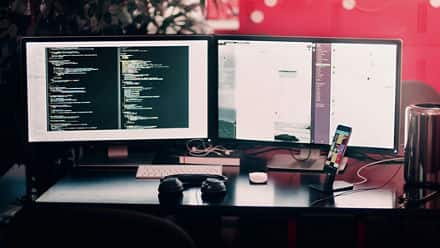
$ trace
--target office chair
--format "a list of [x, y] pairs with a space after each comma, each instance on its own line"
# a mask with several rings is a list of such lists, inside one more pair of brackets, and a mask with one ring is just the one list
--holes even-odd
[[192, 238], [180, 227], [176, 224], [166, 219], [135, 211], [110, 208], [102, 208], [92, 207], [88, 208], [80, 207], [50, 207], [39, 208], [35, 207], [26, 209], [13, 220], [8, 229], [6, 241], [7, 247], [73, 247], [77, 248], [88, 247], [96, 248], [101, 247], [167, 247], [190, 248], [196, 247]]

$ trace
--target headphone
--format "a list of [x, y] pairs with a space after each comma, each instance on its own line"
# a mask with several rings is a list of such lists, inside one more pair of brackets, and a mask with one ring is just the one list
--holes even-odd
[[222, 175], [200, 174], [177, 174], [175, 175], [170, 175], [162, 178], [159, 185], [158, 190], [159, 194], [158, 194], [160, 202], [167, 202], [178, 203], [182, 200], [183, 196], [183, 191], [188, 188], [193, 187], [201, 187], [202, 199], [208, 201], [217, 201], [222, 200], [225, 195], [227, 190], [225, 183], [228, 178]]

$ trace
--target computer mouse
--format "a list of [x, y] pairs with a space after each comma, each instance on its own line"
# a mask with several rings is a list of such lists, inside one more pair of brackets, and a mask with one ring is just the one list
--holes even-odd
[[267, 173], [265, 172], [250, 172], [249, 175], [249, 181], [254, 184], [263, 184], [267, 183], [268, 177]]
[[158, 188], [159, 194], [180, 194], [183, 192], [184, 188], [184, 186], [182, 182], [176, 177], [167, 177], [169, 178], [164, 178], [160, 183]]

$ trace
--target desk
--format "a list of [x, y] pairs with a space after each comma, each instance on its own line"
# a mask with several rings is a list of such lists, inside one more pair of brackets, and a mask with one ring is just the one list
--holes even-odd
[[[404, 245], [412, 242], [417, 243], [412, 234], [415, 230], [426, 235], [422, 230], [429, 228], [429, 232], [438, 232], [438, 227], [432, 227], [436, 222], [429, 219], [439, 215], [435, 204], [431, 203], [415, 209], [400, 209], [397, 200], [403, 189], [403, 171], [400, 165], [383, 165], [366, 169], [363, 174], [370, 179], [363, 187], [385, 186], [377, 190], [361, 191], [340, 195], [316, 204], [312, 203], [326, 196], [311, 189], [306, 185], [323, 180], [319, 174], [270, 171], [268, 185], [250, 185], [246, 173], [239, 173], [238, 168], [225, 168], [224, 173], [229, 179], [227, 183], [228, 192], [223, 201], [216, 203], [203, 202], [199, 188], [185, 190], [181, 204], [174, 208], [167, 208], [160, 204], [157, 194], [158, 180], [143, 180], [135, 179], [136, 169], [110, 169], [106, 170], [80, 169], [69, 176], [62, 179], [36, 200], [37, 206], [76, 205], [80, 206], [97, 205], [131, 208], [160, 214], [173, 214], [191, 219], [205, 219], [226, 216], [237, 216], [247, 221], [244, 225], [245, 229], [253, 229], [247, 234], [253, 238], [261, 236], [265, 241], [272, 228], [278, 232], [282, 229], [288, 247], [308, 247], [311, 242], [317, 243], [316, 237], [320, 236], [322, 245], [326, 245], [334, 243], [341, 247], [373, 247], [383, 246], [383, 238], [387, 239], [391, 246]], [[343, 175], [338, 175], [337, 178], [352, 182], [360, 181], [355, 177], [355, 172], [363, 163], [357, 162], [350, 164]], [[427, 244], [434, 239], [434, 235], [427, 239]], [[268, 243], [280, 239], [276, 237]]]
[[[225, 174], [229, 179], [226, 184], [228, 191], [223, 200], [217, 203], [204, 202], [201, 198], [200, 188], [191, 188], [185, 191], [179, 209], [185, 209], [185, 211], [211, 211], [215, 207], [217, 214], [255, 214], [259, 212], [282, 214], [290, 214], [299, 210], [303, 211], [323, 206], [329, 209], [355, 209], [359, 211], [367, 209], [392, 209], [396, 207], [396, 198], [395, 191], [388, 189], [355, 192], [342, 195], [315, 205], [314, 202], [327, 196], [309, 188], [308, 184], [317, 183], [322, 179], [320, 174], [316, 173], [269, 172], [269, 179], [266, 185], [254, 185], [249, 183], [247, 174], [239, 173], [237, 168], [225, 168]], [[157, 191], [159, 180], [151, 179], [135, 179], [136, 169], [108, 169], [104, 170], [88, 169], [79, 169], [69, 176], [62, 179], [36, 200], [37, 204], [96, 204], [133, 206], [154, 208], [160, 206]]]
[[[356, 223], [360, 216], [365, 216], [396, 210], [396, 191], [386, 187], [376, 190], [359, 192], [343, 195], [314, 204], [314, 202], [327, 196], [309, 188], [308, 184], [320, 182], [323, 178], [319, 173], [298, 173], [274, 171], [270, 171], [267, 185], [251, 185], [245, 172], [240, 173], [237, 167], [224, 167], [224, 173], [229, 179], [227, 183], [228, 192], [222, 201], [217, 203], [203, 202], [199, 188], [192, 188], [185, 191], [181, 204], [176, 207], [167, 208], [160, 204], [157, 193], [159, 180], [135, 179], [136, 169], [92, 169], [80, 168], [69, 176], [62, 179], [37, 199], [36, 204], [42, 206], [73, 205], [83, 206], [96, 205], [130, 208], [162, 215], [173, 214], [191, 219], [194, 215], [199, 219], [207, 219], [225, 216], [237, 216], [243, 221], [239, 224], [246, 230], [247, 234], [240, 233], [241, 237], [245, 236], [252, 240], [256, 237], [265, 237], [264, 240], [257, 239], [260, 246], [266, 242], [272, 244], [284, 238], [288, 247], [305, 246], [317, 236], [313, 232], [328, 227], [334, 229], [336, 219], [336, 227], [342, 230], [347, 229], [350, 233], [342, 239], [350, 244], [359, 240], [357, 233], [364, 228]], [[364, 187], [369, 187], [375, 184], [379, 185], [398, 169], [398, 166], [391, 166], [386, 168], [387, 172], [371, 181]], [[347, 169], [346, 173], [338, 178], [353, 182], [360, 180], [352, 177], [353, 172], [357, 166]], [[326, 226], [318, 222], [323, 218], [328, 222]], [[250, 245], [246, 241], [243, 245]], [[334, 233], [327, 230], [325, 233]], [[273, 239], [266, 238], [270, 235]], [[327, 242], [332, 239], [326, 238]]]

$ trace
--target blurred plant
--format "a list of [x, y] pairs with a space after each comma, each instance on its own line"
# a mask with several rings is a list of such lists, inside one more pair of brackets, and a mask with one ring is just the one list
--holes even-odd
[[129, 13], [131, 13], [133, 20], [132, 25], [137, 29], [145, 27], [146, 33], [155, 34], [185, 34], [206, 33], [210, 32], [209, 28], [205, 21], [204, 14], [204, 7], [205, 1], [195, 0], [136, 0], [132, 1], [128, 1], [127, 9]]
[[66, 0], [38, 0], [34, 3], [36, 8], [35, 17], [36, 17], [35, 34], [40, 35], [101, 35], [99, 34], [110, 35], [135, 34], [137, 35], [148, 34], [186, 34], [209, 33], [210, 29], [205, 20], [204, 11], [205, 0], [82, 0], [78, 1]]

